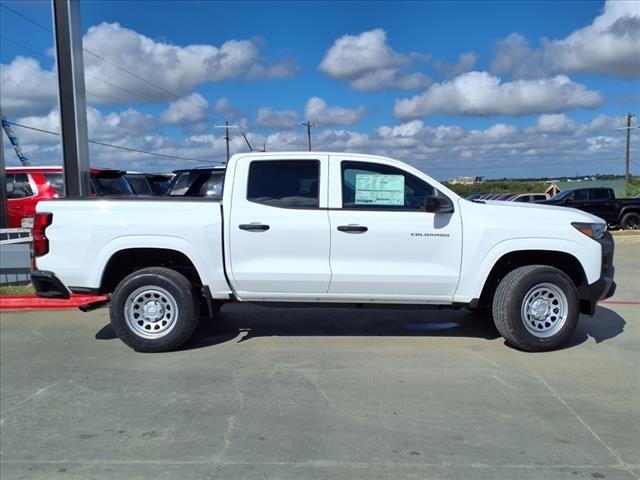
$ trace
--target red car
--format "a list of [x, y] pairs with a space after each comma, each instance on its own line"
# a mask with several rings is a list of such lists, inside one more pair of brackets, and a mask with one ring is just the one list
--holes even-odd
[[[22, 219], [34, 217], [36, 204], [41, 200], [55, 198], [64, 196], [64, 185], [62, 167], [6, 167], [6, 180], [8, 223], [8, 228], [20, 228], [22, 224]], [[134, 194], [129, 183], [124, 176], [124, 172], [118, 170], [100, 169], [91, 169], [92, 196], [132, 195]]]

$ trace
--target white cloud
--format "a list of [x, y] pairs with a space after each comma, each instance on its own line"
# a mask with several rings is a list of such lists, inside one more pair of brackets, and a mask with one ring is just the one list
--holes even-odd
[[276, 110], [269, 107], [263, 107], [258, 110], [256, 120], [257, 126], [265, 128], [276, 129], [288, 129], [295, 128], [299, 121], [299, 116], [297, 112], [293, 110]]
[[434, 62], [434, 65], [440, 74], [446, 77], [450, 77], [459, 75], [471, 69], [475, 64], [477, 60], [477, 55], [473, 52], [466, 52], [459, 55], [458, 63], [452, 64], [438, 60]]
[[528, 130], [535, 133], [567, 133], [575, 131], [577, 127], [576, 123], [564, 114], [543, 114], [538, 117], [536, 126]]
[[192, 94], [170, 103], [168, 108], [160, 115], [160, 120], [165, 123], [175, 125], [191, 124], [195, 122], [202, 122], [207, 119], [209, 107], [209, 103], [203, 96], [198, 93], [192, 93]]
[[239, 111], [237, 107], [233, 105], [231, 101], [226, 97], [222, 97], [216, 101], [214, 108], [216, 112], [222, 116], [222, 117], [230, 119], [234, 118], [239, 115]]
[[634, 78], [640, 76], [640, 12], [640, 1], [618, 1], [608, 0], [605, 5], [603, 13], [595, 18], [591, 24], [575, 31], [563, 39], [552, 40], [543, 38], [539, 48], [533, 50], [523, 35], [516, 33], [497, 43], [496, 54], [492, 64], [492, 73], [510, 73], [516, 76], [529, 78], [560, 73], [573, 74], [597, 74], [618, 76], [624, 78]]
[[414, 60], [427, 58], [423, 55], [415, 54], [401, 54], [392, 49], [387, 43], [386, 32], [381, 29], [375, 29], [355, 35], [345, 35], [334, 42], [327, 52], [319, 67], [321, 71], [335, 79], [349, 82], [352, 88], [359, 90], [370, 91], [388, 89], [411, 89], [424, 88], [432, 82], [426, 75], [419, 73], [407, 73], [406, 70]]
[[[188, 45], [183, 47], [155, 41], [133, 30], [121, 26], [117, 23], [103, 23], [89, 29], [83, 40], [84, 48], [107, 58], [112, 62], [177, 94], [183, 95], [191, 91], [198, 85], [210, 82], [260, 77], [267, 78], [276, 78], [291, 75], [293, 66], [289, 60], [273, 64], [266, 62], [262, 56], [259, 42], [251, 40], [228, 40], [218, 47], [211, 45]], [[137, 79], [90, 54], [85, 54], [85, 72], [101, 78], [112, 80], [119, 85], [138, 90], [158, 99], [166, 99], [168, 94], [161, 90], [144, 84]], [[96, 85], [96, 96], [102, 96], [102, 103], [111, 103], [115, 100], [113, 90], [107, 86]]]
[[455, 115], [487, 116], [492, 115], [526, 115], [538, 113], [557, 113], [578, 108], [593, 108], [602, 104], [603, 98], [599, 92], [589, 90], [582, 85], [575, 83], [565, 76], [560, 75], [549, 79], [525, 80], [516, 80], [509, 82], [502, 82], [500, 78], [492, 76], [486, 72], [468, 72], [450, 81], [435, 84], [422, 94], [406, 99], [396, 100], [394, 111], [396, 116], [403, 119], [414, 118], [439, 113]]
[[[318, 128], [313, 131], [314, 149], [379, 154], [406, 161], [439, 178], [461, 175], [516, 176], [550, 176], [598, 173], [623, 172], [624, 135], [616, 130], [621, 119], [599, 115], [586, 124], [578, 124], [567, 117], [543, 115], [529, 128], [520, 128], [504, 123], [494, 123], [482, 129], [466, 129], [457, 125], [445, 124], [430, 126], [420, 119], [394, 125], [381, 126], [367, 133], [340, 128]], [[177, 138], [167, 135], [153, 118], [131, 109], [107, 114], [89, 109], [90, 137], [98, 140], [164, 154], [218, 162], [225, 156], [225, 144], [222, 132], [214, 131], [210, 133]], [[143, 171], [164, 171], [200, 165], [196, 162], [155, 157], [91, 144], [91, 165]], [[28, 155], [35, 164], [62, 164], [58, 137], [16, 128]], [[264, 136], [249, 132], [247, 137], [255, 148], [266, 142], [268, 151], [285, 150], [306, 150], [306, 131], [296, 128]], [[57, 111], [40, 117], [20, 118], [19, 122], [55, 131], [59, 128]], [[247, 147], [240, 135], [232, 135], [232, 152], [247, 151]], [[5, 141], [7, 163], [14, 166], [18, 161]], [[561, 132], [563, 124], [570, 124], [574, 127]]]
[[365, 112], [365, 107], [359, 107], [355, 109], [350, 109], [339, 107], [329, 107], [325, 101], [318, 97], [313, 97], [308, 100], [305, 109], [305, 114], [306, 120], [317, 123], [322, 126], [349, 125], [359, 122], [362, 118]]
[[14, 117], [47, 113], [57, 105], [57, 75], [53, 72], [41, 69], [39, 62], [32, 58], [17, 56], [8, 64], [0, 65], [0, 101], [5, 115]]
[[[218, 47], [211, 45], [194, 45], [180, 46], [155, 41], [133, 30], [123, 27], [117, 23], [103, 23], [90, 28], [83, 38], [86, 92], [89, 105], [112, 105], [130, 103], [151, 103], [177, 100], [178, 96], [184, 96], [202, 84], [232, 80], [272, 79], [292, 76], [296, 68], [295, 62], [288, 58], [271, 63], [263, 57], [260, 40], [229, 40]], [[13, 117], [46, 113], [57, 105], [57, 78], [54, 70], [44, 70], [37, 61], [31, 58], [17, 57], [10, 63], [1, 67], [2, 88], [1, 97], [3, 109]], [[103, 60], [88, 52], [92, 52], [109, 60]], [[156, 87], [140, 79], [151, 81]]]

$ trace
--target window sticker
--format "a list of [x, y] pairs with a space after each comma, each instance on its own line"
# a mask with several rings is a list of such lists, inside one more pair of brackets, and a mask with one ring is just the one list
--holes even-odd
[[405, 196], [404, 175], [361, 174], [356, 174], [356, 184], [355, 203], [359, 205], [364, 204], [377, 205], [404, 206]]

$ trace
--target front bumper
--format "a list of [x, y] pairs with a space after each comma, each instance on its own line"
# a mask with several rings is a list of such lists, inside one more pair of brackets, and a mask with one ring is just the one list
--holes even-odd
[[603, 238], [598, 241], [602, 247], [601, 276], [597, 281], [589, 285], [585, 282], [578, 288], [578, 292], [580, 301], [580, 311], [585, 314], [592, 315], [595, 313], [595, 308], [598, 301], [612, 297], [616, 289], [616, 284], [614, 281], [614, 273], [615, 269], [613, 265], [614, 247], [614, 242], [611, 234], [608, 231]]
[[59, 299], [70, 299], [70, 292], [58, 278], [57, 278], [53, 272], [36, 270], [31, 273], [31, 279], [38, 297], [52, 299], [52, 298]]

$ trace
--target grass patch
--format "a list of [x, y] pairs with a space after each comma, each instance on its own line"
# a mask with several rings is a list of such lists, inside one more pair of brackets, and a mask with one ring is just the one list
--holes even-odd
[[4, 285], [0, 286], [0, 295], [18, 295], [35, 294], [35, 289], [34, 291], [32, 284], [26, 285]]

